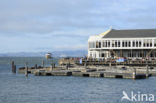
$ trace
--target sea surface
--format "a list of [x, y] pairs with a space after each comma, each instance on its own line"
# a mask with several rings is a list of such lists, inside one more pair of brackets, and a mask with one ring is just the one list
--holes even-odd
[[[53, 61], [50, 60], [46, 61], [44, 58], [40, 57], [0, 57], [0, 103], [134, 103], [131, 101], [125, 100], [121, 101], [121, 99], [123, 95], [123, 91], [125, 91], [130, 98], [132, 92], [138, 95], [141, 94], [153, 94], [155, 97], [155, 102], [143, 101], [137, 103], [156, 103], [156, 77], [151, 77], [148, 79], [135, 80], [127, 79], [122, 79], [100, 78], [80, 77], [66, 76], [36, 76], [30, 75], [26, 77], [22, 74], [13, 74], [11, 71], [11, 66], [10, 64], [13, 59], [18, 68], [19, 67], [24, 66], [25, 62], [29, 62], [28, 63], [29, 66], [33, 66], [35, 64], [41, 65], [43, 59], [44, 60], [45, 60], [45, 64], [48, 65]], [[55, 59], [55, 62], [57, 62], [57, 59]]]

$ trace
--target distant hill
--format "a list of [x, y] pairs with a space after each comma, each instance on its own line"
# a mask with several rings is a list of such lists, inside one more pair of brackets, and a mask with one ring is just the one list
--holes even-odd
[[[72, 50], [70, 51], [53, 51], [51, 52], [54, 57], [79, 57], [86, 56], [87, 55], [87, 51], [85, 50]], [[18, 57], [39, 57], [46, 56], [44, 55], [48, 52], [19, 52], [15, 53], [0, 53], [0, 57], [11, 57], [9, 56]]]

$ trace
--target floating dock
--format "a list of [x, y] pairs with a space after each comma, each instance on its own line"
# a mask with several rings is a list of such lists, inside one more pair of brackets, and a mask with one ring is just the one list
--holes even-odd
[[[156, 71], [154, 72], [148, 71], [146, 70], [142, 71], [144, 70], [138, 71], [140, 70], [135, 71], [131, 69], [126, 70], [118, 69], [113, 67], [112, 66], [110, 70], [110, 67], [100, 68], [102, 69], [92, 68], [84, 68], [84, 66], [81, 67], [77, 66], [79, 67], [74, 67], [66, 69], [65, 67], [63, 68], [58, 68], [60, 67], [55, 68], [51, 69], [53, 68], [47, 68], [49, 67], [44, 68], [32, 69], [32, 67], [27, 69], [29, 70], [27, 71], [28, 75], [30, 73], [35, 75], [36, 76], [71, 76], [88, 77], [93, 77], [110, 78], [115, 78], [132, 79], [144, 79], [149, 77], [150, 76], [156, 76]], [[19, 68], [18, 71], [20, 73], [25, 73], [26, 69], [23, 67], [21, 68]]]
[[99, 77], [112, 78], [116, 78], [131, 79], [144, 79], [146, 78], [146, 74], [139, 74], [127, 73], [123, 73], [107, 72], [86, 72], [70, 71], [67, 70], [66, 72], [65, 70], [61, 71], [49, 71], [49, 72], [40, 70], [34, 73], [35, 76], [73, 76], [88, 77]]

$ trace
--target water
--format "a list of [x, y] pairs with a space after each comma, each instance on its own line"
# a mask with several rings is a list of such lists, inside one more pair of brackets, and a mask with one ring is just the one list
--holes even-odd
[[[24, 66], [24, 63], [29, 60], [29, 65], [40, 64], [44, 58], [40, 57], [23, 58], [13, 57], [1, 57], [0, 60], [0, 103], [120, 103], [133, 103], [126, 100], [122, 102], [121, 101], [122, 96], [122, 91], [126, 91], [128, 95], [133, 91], [136, 93], [139, 91], [142, 93], [147, 93], [156, 95], [156, 77], [151, 77], [148, 79], [138, 80], [120, 79], [98, 78], [80, 77], [76, 77], [68, 76], [70, 77], [58, 76], [37, 76], [29, 75], [28, 79], [24, 75], [20, 74], [15, 74], [11, 73], [10, 63], [13, 59], [19, 68], [19, 66]], [[140, 103], [144, 103], [144, 102], [138, 102]], [[145, 103], [149, 103], [150, 102], [146, 102]], [[155, 100], [156, 102], [156, 97]]]

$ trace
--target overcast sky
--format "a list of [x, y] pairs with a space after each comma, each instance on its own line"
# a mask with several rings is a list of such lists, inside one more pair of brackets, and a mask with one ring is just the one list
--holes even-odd
[[47, 52], [59, 50], [87, 50], [87, 40], [90, 35], [98, 34], [105, 31], [111, 27], [114, 29], [133, 29], [156, 28], [156, 0], [0, 0], [0, 53], [11, 52], [36, 52], [45, 51]]

